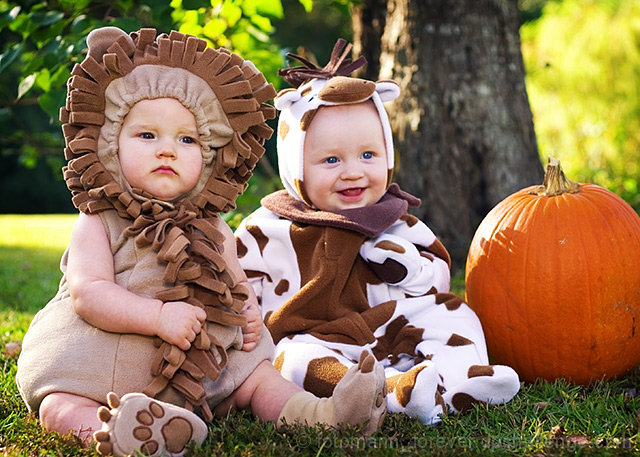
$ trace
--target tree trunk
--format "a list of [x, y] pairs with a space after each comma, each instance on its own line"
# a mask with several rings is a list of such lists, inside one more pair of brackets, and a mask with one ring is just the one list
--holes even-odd
[[376, 49], [371, 42], [376, 36], [380, 38], [379, 74], [373, 79], [392, 79], [400, 84], [402, 95], [389, 106], [396, 147], [396, 181], [407, 191], [421, 198], [423, 205], [413, 213], [430, 226], [448, 248], [452, 256], [454, 270], [463, 269], [470, 241], [480, 221], [493, 206], [509, 194], [526, 186], [541, 183], [543, 174], [538, 154], [531, 113], [526, 92], [519, 36], [519, 14], [516, 1], [510, 0], [387, 0], [385, 7], [386, 18], [382, 32], [363, 20], [377, 16], [370, 8], [380, 9], [380, 0], [365, 0], [354, 16], [355, 42]]
[[353, 8], [352, 19], [354, 40], [353, 57], [364, 56], [367, 60], [367, 65], [360, 68], [356, 74], [359, 77], [372, 80], [378, 79], [380, 71], [381, 38], [385, 28], [387, 12], [387, 0], [366, 0], [365, 2], [356, 4]]

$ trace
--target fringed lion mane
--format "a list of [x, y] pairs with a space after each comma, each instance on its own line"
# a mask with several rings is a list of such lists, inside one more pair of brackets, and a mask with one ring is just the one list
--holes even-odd
[[[222, 253], [223, 235], [218, 229], [219, 213], [233, 209], [238, 195], [244, 191], [252, 170], [264, 152], [264, 143], [273, 133], [265, 121], [275, 116], [275, 110], [265, 102], [276, 95], [261, 73], [238, 56], [224, 49], [206, 48], [205, 40], [175, 32], [157, 35], [155, 29], [145, 29], [129, 34], [112, 29], [103, 49], [91, 49], [85, 60], [75, 66], [68, 82], [68, 97], [60, 115], [66, 144], [64, 176], [75, 206], [84, 213], [94, 214], [113, 209], [123, 218], [132, 220], [124, 235], [134, 238], [139, 246], [151, 245], [157, 254], [158, 261], [166, 265], [163, 279], [168, 287], [155, 296], [162, 301], [185, 301], [205, 309], [207, 321], [189, 351], [185, 352], [163, 341], [157, 342], [158, 350], [152, 364], [153, 381], [144, 391], [154, 397], [170, 385], [185, 395], [187, 408], [200, 407], [206, 420], [213, 417], [206, 403], [202, 381], [206, 377], [216, 380], [227, 361], [226, 349], [220, 345], [214, 334], [207, 331], [207, 322], [229, 326], [243, 326], [246, 321], [240, 312], [249, 293], [228, 271]], [[143, 194], [144, 199], [136, 198], [119, 184], [98, 158], [98, 142], [101, 128], [105, 122], [105, 91], [113, 81], [128, 74], [141, 65], [158, 65], [184, 69], [204, 80], [217, 97], [234, 132], [228, 144], [217, 149], [212, 174], [200, 192], [173, 205], [164, 205]]]

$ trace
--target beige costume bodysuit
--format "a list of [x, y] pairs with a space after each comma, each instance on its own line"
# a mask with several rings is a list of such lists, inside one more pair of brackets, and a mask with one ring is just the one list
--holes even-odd
[[[156, 30], [146, 28], [128, 35], [118, 29], [109, 27], [93, 31], [87, 39], [88, 57], [73, 69], [66, 105], [61, 111], [68, 164], [63, 174], [79, 211], [100, 215], [111, 243], [117, 284], [137, 294], [167, 301], [183, 300], [206, 310], [207, 320], [187, 353], [155, 337], [105, 332], [85, 322], [73, 311], [64, 276], [58, 294], [34, 319], [24, 339], [22, 353], [18, 362], [17, 384], [30, 410], [37, 411], [43, 398], [51, 392], [67, 392], [103, 402], [110, 390], [120, 395], [137, 391], [200, 412], [206, 421], [212, 417], [210, 408], [232, 393], [261, 361], [272, 357], [273, 345], [266, 330], [257, 349], [243, 353], [241, 328], [247, 320], [241, 314], [248, 290], [228, 272], [222, 252], [224, 237], [218, 228], [222, 222], [218, 214], [233, 208], [263, 150], [264, 141], [272, 134], [265, 121], [275, 116], [275, 110], [264, 103], [276, 94], [255, 66], [226, 50], [206, 48], [205, 41], [175, 32], [156, 36]], [[188, 194], [169, 202], [159, 201], [125, 182], [118, 159], [117, 140], [124, 117], [137, 101], [166, 97], [175, 98], [194, 114], [203, 151], [203, 170], [197, 184]], [[64, 273], [66, 255], [61, 264]]]

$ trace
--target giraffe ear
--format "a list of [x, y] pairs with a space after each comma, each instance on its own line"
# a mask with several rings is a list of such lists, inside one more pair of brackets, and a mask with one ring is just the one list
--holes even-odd
[[392, 81], [377, 81], [376, 84], [376, 91], [379, 95], [381, 100], [384, 102], [393, 100], [397, 98], [400, 94], [400, 90], [399, 86], [396, 82]]
[[280, 91], [276, 96], [274, 100], [274, 104], [276, 108], [281, 111], [290, 107], [294, 103], [301, 99], [301, 93], [297, 90], [292, 88], [288, 88]]

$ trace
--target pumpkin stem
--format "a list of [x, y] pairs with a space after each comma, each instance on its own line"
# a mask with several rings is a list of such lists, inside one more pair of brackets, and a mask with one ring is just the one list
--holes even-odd
[[543, 184], [539, 186], [530, 193], [540, 196], [556, 196], [565, 193], [576, 193], [580, 191], [580, 185], [566, 178], [559, 161], [555, 158], [549, 156], [547, 167], [545, 173]]

